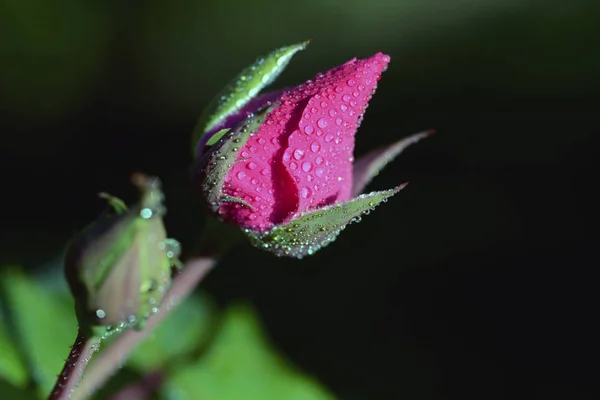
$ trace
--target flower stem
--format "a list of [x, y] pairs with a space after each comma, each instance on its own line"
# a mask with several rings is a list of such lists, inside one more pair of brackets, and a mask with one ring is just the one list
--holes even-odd
[[[109, 346], [99, 353], [92, 364], [87, 368], [85, 377], [71, 394], [70, 400], [79, 400], [89, 398], [95, 390], [103, 385], [120, 367], [131, 351], [181, 302], [192, 293], [198, 284], [216, 263], [216, 257], [200, 257], [187, 262], [181, 272], [173, 280], [171, 287], [158, 311], [149, 318], [144, 329], [140, 331], [128, 329], [121, 333]], [[57, 400], [60, 398], [53, 398], [50, 400]]]
[[79, 330], [76, 338], [69, 355], [50, 395], [48, 400], [66, 400], [71, 398], [71, 394], [83, 377], [83, 373], [86, 366], [94, 353], [98, 348], [100, 343], [100, 339], [93, 336], [90, 337]]

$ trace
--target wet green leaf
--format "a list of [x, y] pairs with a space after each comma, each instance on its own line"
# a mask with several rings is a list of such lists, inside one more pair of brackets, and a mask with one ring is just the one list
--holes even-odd
[[259, 58], [252, 64], [244, 69], [240, 74], [218, 93], [214, 99], [209, 103], [202, 113], [195, 128], [192, 139], [192, 149], [195, 150], [197, 143], [205, 133], [213, 128], [223, 119], [239, 110], [277, 78], [286, 67], [291, 59], [297, 52], [306, 48], [310, 41], [305, 41], [300, 43], [276, 49], [269, 54]]
[[301, 258], [306, 255], [310, 255], [334, 241], [342, 230], [350, 223], [360, 221], [362, 215], [367, 214], [377, 206], [401, 190], [406, 185], [402, 185], [393, 189], [365, 194], [345, 202], [338, 203], [308, 212], [302, 213], [292, 218], [290, 222], [278, 225], [263, 234], [246, 229], [245, 232], [254, 246], [271, 252], [278, 256], [287, 256]]
[[299, 372], [277, 354], [267, 341], [254, 312], [246, 305], [237, 305], [229, 308], [224, 316], [223, 324], [215, 341], [207, 352], [196, 364], [181, 370], [172, 375], [162, 389], [165, 398], [175, 400], [216, 399], [239, 400], [259, 400], [274, 399], [297, 400], [331, 400], [335, 398], [314, 379]]
[[14, 269], [3, 270], [0, 281], [6, 298], [9, 315], [9, 322], [14, 330], [25, 355], [32, 379], [37, 383], [37, 391], [42, 396], [47, 395], [51, 390], [69, 352], [69, 347], [73, 342], [77, 334], [77, 325], [73, 305], [66, 293], [57, 292], [43, 286], [20, 270]]

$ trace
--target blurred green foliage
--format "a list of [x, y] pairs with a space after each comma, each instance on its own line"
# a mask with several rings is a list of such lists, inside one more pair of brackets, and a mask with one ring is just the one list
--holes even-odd
[[[268, 342], [255, 313], [247, 304], [232, 304], [221, 316], [206, 295], [196, 294], [184, 301], [148, 337], [133, 353], [125, 365], [138, 374], [118, 373], [106, 390], [101, 391], [95, 398], [107, 398], [127, 385], [135, 383], [134, 379], [157, 373], [164, 377], [160, 398], [179, 400], [204, 398], [233, 400], [248, 399], [328, 400], [333, 398], [314, 380], [293, 369]], [[77, 331], [72, 302], [65, 287], [52, 287], [16, 268], [4, 268], [0, 276], [3, 313], [0, 322], [0, 390], [2, 398], [45, 399], [52, 388]], [[106, 349], [114, 338], [109, 338], [102, 346]]]

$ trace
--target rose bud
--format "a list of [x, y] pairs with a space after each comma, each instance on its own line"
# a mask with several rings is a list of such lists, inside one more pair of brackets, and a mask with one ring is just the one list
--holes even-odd
[[[378, 82], [390, 59], [386, 54], [378, 53], [367, 59], [353, 59], [294, 88], [258, 96], [258, 92], [281, 71], [280, 65], [274, 61], [288, 54], [286, 61], [306, 43], [277, 50], [246, 69], [225, 91], [219, 98], [228, 103], [230, 108], [219, 107], [213, 103], [201, 118], [195, 136], [197, 162], [194, 168], [195, 176], [210, 210], [222, 220], [240, 226], [254, 245], [282, 256], [301, 257], [314, 252], [333, 241], [344, 228], [402, 189], [405, 184], [389, 190], [362, 194], [363, 189], [380, 170], [406, 147], [432, 133], [424, 132], [411, 136], [389, 146], [372, 152], [354, 162], [354, 137]], [[235, 86], [249, 81], [260, 82], [255, 86], [237, 90]], [[265, 80], [255, 77], [270, 76]]]
[[141, 329], [150, 315], [158, 309], [171, 281], [171, 266], [176, 265], [179, 252], [179, 244], [172, 239], [167, 239], [162, 219], [165, 212], [163, 197], [158, 179], [135, 174], [132, 181], [142, 191], [139, 203], [129, 208], [118, 198], [102, 193], [101, 196], [109, 201], [109, 210], [94, 222], [74, 237], [68, 248], [65, 260], [67, 281], [74, 295], [77, 315], [80, 327], [110, 331], [127, 326]]

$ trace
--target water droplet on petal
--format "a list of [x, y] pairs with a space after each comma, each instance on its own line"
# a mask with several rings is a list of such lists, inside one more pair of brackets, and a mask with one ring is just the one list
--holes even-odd
[[314, 132], [314, 129], [312, 125], [307, 125], [304, 127], [304, 131], [305, 133], [310, 135], [311, 134]]
[[302, 170], [305, 172], [309, 172], [312, 168], [312, 164], [310, 162], [306, 161], [302, 163]]
[[325, 137], [325, 142], [329, 143], [333, 141], [334, 140], [334, 136], [331, 134], [327, 134]]
[[236, 176], [239, 180], [243, 180], [247, 175], [244, 171], [239, 171]]
[[304, 151], [300, 149], [296, 149], [293, 154], [293, 155], [296, 160], [301, 160], [304, 155]]
[[318, 127], [322, 129], [326, 128], [328, 126], [328, 122], [327, 119], [323, 118], [322, 118], [317, 121], [317, 123]]
[[310, 197], [312, 194], [312, 192], [310, 188], [306, 187], [302, 187], [300, 193], [302, 198], [306, 199]]
[[320, 150], [320, 146], [319, 142], [315, 141], [311, 144], [311, 151], [315, 152], [316, 153]]
[[248, 163], [247, 166], [248, 169], [253, 170], [257, 168], [257, 164], [254, 162], [252, 161]]
[[290, 169], [295, 170], [297, 168], [297, 164], [295, 162], [291, 162], [289, 165]]
[[324, 160], [323, 159], [321, 156], [317, 156], [315, 159], [315, 163], [319, 165], [323, 163]]
[[316, 168], [315, 171], [315, 175], [318, 177], [322, 177], [324, 174], [324, 169], [322, 168]]
[[347, 82], [348, 86], [354, 86], [356, 83], [356, 81], [352, 79], [349, 79]]

